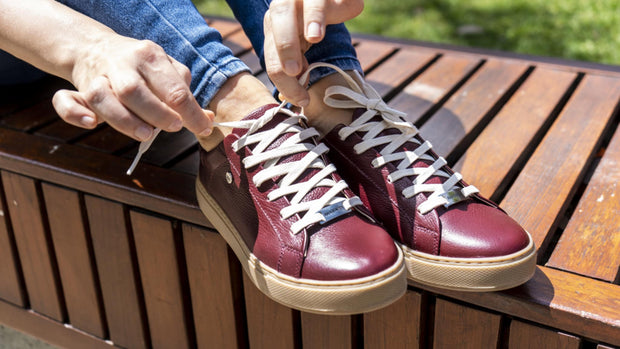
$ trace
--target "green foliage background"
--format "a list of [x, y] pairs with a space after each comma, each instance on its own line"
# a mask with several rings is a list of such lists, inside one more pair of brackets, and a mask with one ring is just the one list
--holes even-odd
[[[365, 11], [347, 24], [351, 32], [386, 36], [493, 49], [545, 56], [550, 56], [612, 64], [620, 64], [620, 1], [616, 0], [365, 0]], [[233, 17], [224, 0], [193, 0], [202, 13]]]

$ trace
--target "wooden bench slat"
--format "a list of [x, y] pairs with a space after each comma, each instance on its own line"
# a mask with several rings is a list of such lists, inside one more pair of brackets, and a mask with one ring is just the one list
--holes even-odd
[[520, 79], [529, 67], [525, 64], [509, 62], [494, 59], [489, 59], [421, 128], [420, 129], [421, 135], [432, 143], [435, 152], [449, 159], [452, 152], [465, 140], [476, 136], [474, 129], [484, 126], [485, 118], [497, 105], [514, 84]]
[[581, 340], [577, 337], [563, 333], [528, 324], [517, 320], [513, 320], [510, 325], [509, 348], [534, 348], [557, 349], [577, 349], [581, 348]]
[[172, 222], [168, 220], [132, 210], [130, 214], [130, 218], [134, 236], [138, 262], [151, 339], [154, 348], [186, 348], [193, 347], [193, 324], [184, 308], [183, 281], [179, 266], [179, 260]]
[[619, 279], [620, 260], [620, 181], [620, 128], [608, 146], [607, 150], [597, 168], [558, 243], [547, 265], [553, 267], [612, 282]]
[[366, 71], [375, 66], [382, 60], [390, 54], [396, 49], [395, 45], [388, 43], [377, 41], [364, 40], [358, 43], [355, 47], [356, 53], [361, 66], [363, 71]]
[[6, 324], [10, 327], [39, 338], [43, 338], [47, 342], [64, 349], [82, 349], [86, 348], [93, 349], [111, 349], [122, 348], [102, 340], [83, 331], [77, 331], [71, 327], [30, 310], [24, 309], [4, 301], [0, 299], [0, 322]]
[[100, 302], [99, 286], [95, 276], [94, 263], [89, 238], [86, 233], [82, 207], [78, 192], [43, 183], [42, 188], [56, 257], [70, 323], [75, 327], [101, 338], [105, 338], [107, 333]]
[[505, 314], [524, 319], [588, 338], [595, 338], [602, 342], [620, 346], [620, 320], [618, 316], [618, 310], [620, 306], [620, 288], [616, 285], [553, 269], [547, 267], [539, 266], [533, 278], [523, 285], [509, 290], [487, 293], [461, 292], [437, 289], [422, 285], [417, 285], [421, 288]]
[[[197, 143], [196, 137], [187, 128], [174, 133], [165, 132], [161, 132], [147, 151], [141, 158], [140, 162], [149, 163], [161, 167], [179, 157], [190, 149], [196, 147]], [[138, 149], [137, 143], [136, 146], [122, 155], [124, 157], [133, 160]]]
[[57, 271], [50, 239], [47, 233], [35, 180], [13, 173], [1, 171], [2, 181], [5, 193], [21, 264], [30, 306], [34, 310], [51, 318], [58, 321], [64, 321], [65, 313], [60, 283], [57, 277]]
[[209, 26], [216, 29], [220, 34], [224, 38], [225, 38], [238, 31], [243, 31], [239, 23], [235, 21], [231, 21], [224, 19], [219, 19], [211, 18], [207, 20]]
[[56, 120], [58, 117], [52, 105], [50, 100], [43, 100], [36, 104], [13, 114], [0, 118], [0, 125], [26, 132], [28, 132], [36, 128]]
[[620, 97], [620, 79], [590, 75], [584, 78], [571, 98], [521, 172], [501, 203], [502, 207], [528, 231], [532, 234], [536, 246], [544, 251], [549, 240], [548, 234], [557, 224], [572, 196], [601, 140], [601, 135], [609, 123], [613, 112]]
[[128, 225], [125, 218], [125, 211], [122, 205], [108, 200], [86, 195], [85, 202], [100, 281], [110, 339], [122, 347], [133, 348], [144, 348], [148, 346], [146, 320], [141, 299], [142, 295], [138, 285], [138, 277], [132, 249], [132, 240], [127, 229]]
[[89, 133], [94, 132], [91, 130], [77, 127], [67, 123], [62, 120], [58, 116], [58, 120], [35, 131], [34, 134], [46, 137], [63, 142], [70, 142]]
[[415, 124], [433, 107], [439, 102], [461, 81], [478, 65], [480, 61], [466, 56], [450, 55], [446, 55], [441, 57], [390, 101], [389, 104], [396, 109], [407, 113], [407, 120]]
[[298, 336], [299, 312], [291, 309], [273, 301], [257, 289], [244, 272], [243, 277], [245, 304], [249, 344], [250, 348], [262, 348], [285, 349], [298, 347]]
[[240, 265], [231, 266], [231, 258], [236, 258], [229, 249], [224, 239], [214, 231], [210, 231], [194, 225], [183, 224], [183, 236], [189, 282], [198, 348], [223, 348], [228, 347], [235, 348], [247, 346], [245, 323], [243, 318], [242, 279]]
[[[211, 226], [197, 206], [194, 187], [195, 176], [168, 170], [146, 164], [140, 164], [131, 176], [124, 175], [130, 164], [130, 160], [80, 147], [61, 143], [7, 129], [0, 128], [0, 167], [58, 184], [134, 206], [144, 208], [203, 226]], [[22, 147], [25, 142], [29, 147]]]
[[224, 44], [231, 49], [234, 55], [237, 56], [252, 49], [252, 45], [250, 41], [242, 30], [239, 30], [225, 37], [223, 41]]
[[418, 292], [408, 291], [401, 299], [389, 306], [369, 313], [364, 314], [364, 344], [365, 348], [385, 349], [410, 348], [421, 348], [420, 337], [426, 334], [421, 329], [422, 319], [422, 304], [423, 300], [422, 295]]
[[462, 174], [468, 183], [476, 186], [486, 197], [494, 197], [493, 193], [501, 192], [506, 184], [506, 178], [514, 178], [514, 172], [519, 170], [519, 161], [523, 155], [528, 153], [528, 148], [540, 133], [544, 125], [548, 124], [548, 120], [575, 78], [576, 74], [556, 70], [536, 69], [519, 88], [514, 95], [481, 133], [456, 164], [454, 168]]
[[400, 50], [378, 67], [370, 72], [365, 78], [368, 83], [384, 98], [389, 94], [393, 92], [395, 88], [404, 83], [413, 75], [437, 56], [428, 52], [423, 53], [411, 50]]
[[437, 299], [435, 309], [434, 348], [493, 348], [497, 346], [499, 336], [501, 316], [476, 309], [464, 306], [442, 299]]
[[138, 142], [127, 136], [106, 125], [103, 126], [103, 127], [76, 142], [75, 144], [84, 147], [96, 150], [100, 152], [111, 154], [115, 153], [136, 145]]
[[301, 312], [302, 341], [302, 348], [307, 349], [341, 348], [343, 349], [352, 348], [353, 342], [352, 316], [344, 316], [324, 315]]
[[12, 225], [10, 223], [8, 209], [3, 191], [2, 179], [0, 178], [0, 268], [0, 294], [0, 298], [22, 307], [26, 306], [26, 295], [23, 286], [20, 272], [18, 269], [19, 261], [15, 244], [14, 237], [11, 230]]

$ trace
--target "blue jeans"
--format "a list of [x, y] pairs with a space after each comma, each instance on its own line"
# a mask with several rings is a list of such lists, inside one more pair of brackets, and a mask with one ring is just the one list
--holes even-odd
[[[215, 29], [208, 26], [190, 0], [59, 0], [64, 4], [106, 25], [122, 35], [134, 38], [151, 40], [163, 47], [168, 54], [189, 68], [192, 75], [191, 90], [200, 104], [206, 106], [228, 78], [249, 69], [243, 62], [236, 58], [228, 48], [222, 44], [222, 37]], [[341, 69], [361, 71], [349, 34], [344, 25], [333, 25], [327, 27], [325, 39], [320, 43], [311, 47], [306, 54], [309, 63], [321, 61], [338, 65]], [[263, 52], [263, 17], [268, 8], [270, 0], [228, 0], [229, 4], [252, 43], [264, 67]], [[312, 71], [310, 82], [314, 82], [332, 72], [328, 70]]]

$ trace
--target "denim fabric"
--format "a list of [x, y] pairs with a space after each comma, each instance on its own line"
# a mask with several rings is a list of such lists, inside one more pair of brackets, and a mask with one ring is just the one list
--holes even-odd
[[191, 90], [201, 106], [206, 106], [228, 78], [249, 69], [243, 62], [236, 58], [228, 48], [221, 43], [222, 39], [220, 34], [214, 29], [208, 26], [190, 0], [61, 0], [64, 4], [104, 24], [122, 35], [138, 39], [147, 39], [155, 42], [164, 48], [167, 53], [178, 61], [186, 65], [190, 69], [192, 77]]
[[[344, 70], [357, 70], [358, 72], [363, 73], [352, 44], [350, 35], [344, 24], [327, 26], [325, 37], [321, 42], [311, 47], [305, 54], [306, 58], [310, 64], [317, 62], [324, 62], [333, 64]], [[256, 52], [260, 59], [261, 64], [265, 69], [264, 60], [264, 41], [263, 18], [269, 7], [270, 0], [226, 0], [233, 12], [236, 18], [241, 24], [246, 34], [250, 40]], [[321, 78], [335, 72], [327, 68], [317, 68], [310, 73], [310, 85]]]
[[[200, 104], [206, 106], [228, 78], [249, 69], [243, 62], [236, 58], [228, 48], [221, 43], [222, 37], [215, 29], [208, 26], [190, 0], [58, 0], [62, 3], [104, 24], [122, 35], [134, 38], [151, 40], [162, 46], [169, 55], [189, 67], [192, 75], [191, 90]], [[325, 39], [320, 43], [312, 46], [305, 56], [309, 63], [321, 61], [334, 64], [345, 70], [361, 70], [348, 32], [344, 25], [332, 25], [327, 27]], [[263, 17], [269, 6], [270, 0], [227, 0], [237, 19], [250, 39], [264, 67], [263, 50]], [[332, 73], [329, 69], [320, 68], [313, 71], [310, 77], [310, 84]]]

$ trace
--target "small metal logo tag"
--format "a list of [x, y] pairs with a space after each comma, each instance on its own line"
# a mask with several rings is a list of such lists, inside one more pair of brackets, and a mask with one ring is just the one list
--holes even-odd
[[344, 201], [325, 207], [318, 212], [323, 215], [324, 219], [318, 223], [324, 224], [338, 217], [350, 212], [350, 209], [346, 209], [343, 205]]
[[467, 199], [467, 197], [463, 194], [461, 189], [455, 189], [449, 191], [439, 195], [445, 198], [448, 202], [443, 205], [447, 208], [459, 202]]

